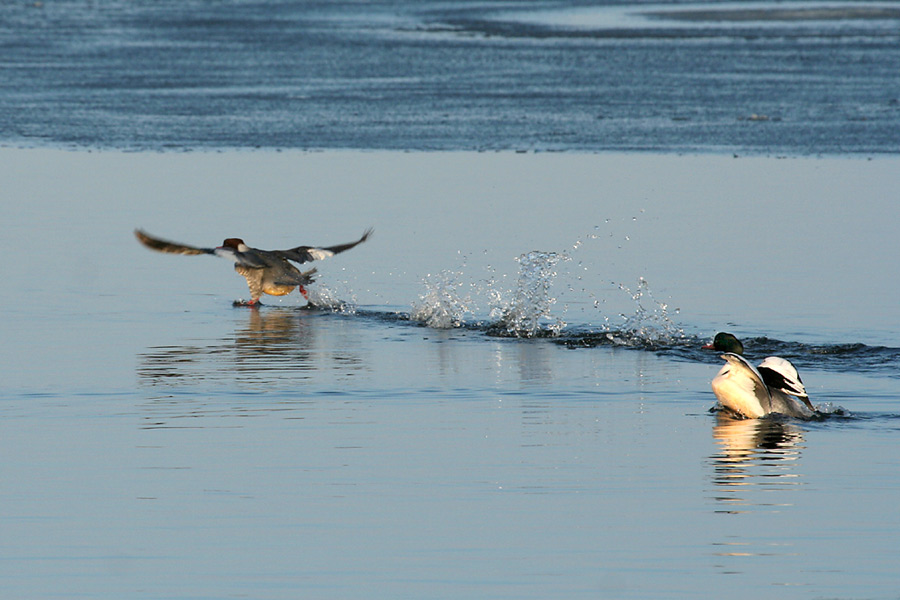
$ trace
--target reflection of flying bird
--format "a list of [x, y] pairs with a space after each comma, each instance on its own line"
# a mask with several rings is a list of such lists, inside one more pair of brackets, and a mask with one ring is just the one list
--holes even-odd
[[135, 234], [139, 241], [149, 248], [162, 252], [189, 255], [210, 254], [230, 259], [235, 263], [235, 271], [246, 278], [252, 299], [244, 304], [254, 306], [259, 304], [259, 298], [263, 293], [278, 296], [289, 294], [296, 287], [305, 298], [307, 294], [304, 286], [312, 282], [316, 269], [301, 272], [291, 262], [302, 264], [316, 260], [320, 260], [350, 249], [367, 240], [373, 231], [368, 228], [358, 241], [327, 247], [299, 246], [291, 249], [269, 251], [249, 247], [240, 238], [226, 238], [221, 246], [214, 248], [200, 248], [181, 244], [155, 238], [140, 230], [136, 230]]
[[809, 400], [806, 390], [795, 368], [788, 360], [778, 357], [767, 357], [755, 369], [742, 355], [744, 346], [730, 333], [717, 333], [712, 344], [703, 347], [725, 352], [721, 357], [727, 361], [711, 383], [715, 395], [724, 408], [742, 417], [757, 418], [773, 413], [807, 419], [816, 415], [817, 411]]

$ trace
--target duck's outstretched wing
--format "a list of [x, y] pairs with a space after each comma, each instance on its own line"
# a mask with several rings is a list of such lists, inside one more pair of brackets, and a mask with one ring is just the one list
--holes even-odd
[[758, 371], [767, 386], [799, 398], [809, 408], [815, 412], [815, 408], [809, 400], [808, 395], [797, 371], [791, 362], [780, 357], [773, 357], [765, 358], [758, 367]]
[[727, 365], [722, 369], [717, 377], [722, 376], [732, 385], [755, 397], [762, 409], [767, 412], [771, 411], [771, 397], [765, 383], [760, 374], [743, 356], [733, 353], [725, 353], [720, 356], [727, 361]]
[[288, 273], [281, 274], [280, 279], [274, 282], [279, 285], [307, 285], [314, 282], [317, 269], [315, 268], [294, 274]]
[[215, 248], [199, 248], [165, 240], [153, 237], [141, 230], [135, 230], [135, 235], [142, 244], [151, 249], [161, 252], [186, 255], [215, 254]]
[[350, 249], [364, 242], [372, 235], [373, 228], [367, 229], [359, 240], [353, 242], [327, 247], [300, 246], [287, 250], [273, 251], [273, 253], [299, 264], [327, 258]]

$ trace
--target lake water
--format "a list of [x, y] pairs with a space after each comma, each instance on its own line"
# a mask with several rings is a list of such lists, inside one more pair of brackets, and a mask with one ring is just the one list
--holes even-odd
[[0, 136], [25, 145], [46, 143], [135, 149], [184, 148], [371, 148], [401, 150], [634, 150], [804, 154], [897, 153], [900, 149], [900, 9], [895, 2], [655, 2], [560, 0], [548, 1], [346, 0], [238, 0], [225, 3], [190, 0], [127, 1], [56, 0], [0, 3]]
[[[127, 154], [33, 149], [0, 151], [7, 198], [2, 236], [12, 253], [2, 283], [7, 305], [2, 327], [2, 584], [5, 597], [279, 598], [564, 597], [668, 598], [704, 595], [855, 598], [896, 598], [899, 527], [893, 513], [900, 498], [897, 319], [896, 159], [777, 159], [657, 155], [314, 153]], [[349, 241], [372, 225], [376, 234], [364, 245], [321, 263], [316, 297], [345, 301], [333, 311], [303, 311], [298, 297], [271, 298], [258, 310], [231, 307], [247, 288], [225, 260], [150, 253], [131, 236], [133, 227], [201, 246], [237, 234], [262, 248]], [[700, 347], [720, 328], [742, 336], [752, 357], [776, 352], [794, 359], [816, 404], [844, 407], [852, 414], [814, 423], [723, 420], [708, 412], [715, 400], [708, 384], [722, 361]], [[518, 338], [499, 324], [498, 308], [517, 315]], [[433, 328], [410, 320], [410, 315], [435, 318]]]
[[[863, 13], [783, 15], [745, 23], [739, 15], [648, 16], [563, 2], [540, 14], [526, 1], [512, 19], [508, 4], [379, 2], [352, 4], [268, 3], [276, 25], [267, 30], [252, 3], [231, 3], [212, 18], [205, 2], [160, 3], [156, 9], [117, 3], [50, 3], [2, 7], [6, 51], [0, 93], [0, 235], [10, 252], [0, 284], [6, 302], [0, 335], [0, 596], [27, 599], [74, 598], [366, 598], [900, 598], [900, 477], [900, 321], [899, 154], [894, 3], [862, 3]], [[259, 309], [232, 306], [248, 289], [226, 260], [152, 253], [135, 241], [133, 229], [206, 248], [234, 235], [264, 249], [354, 241], [369, 226], [376, 232], [364, 245], [322, 262], [310, 295], [325, 309], [307, 310], [298, 296], [265, 297]], [[751, 360], [778, 353], [797, 364], [813, 402], [830, 415], [821, 421], [733, 420], [714, 413], [710, 382], [723, 361], [701, 347], [720, 329], [739, 335]], [[559, 79], [534, 76], [532, 94], [515, 98], [502, 91], [567, 55], [570, 71], [592, 81], [587, 49], [607, 49], [619, 75], [644, 86], [625, 86], [617, 118], [579, 121], [577, 103], [546, 100]], [[673, 81], [691, 81], [691, 63], [703, 55], [742, 74], [729, 89], [755, 101], [733, 106], [715, 94], [674, 98], [655, 119], [633, 94], [671, 95], [652, 74], [668, 61]], [[774, 80], [748, 67], [745, 44], [812, 65], [804, 76], [834, 93], [825, 99], [801, 84], [775, 99], [757, 84]], [[286, 42], [297, 42], [319, 85], [331, 80], [333, 94], [308, 96], [330, 110], [293, 112], [298, 91]], [[439, 91], [469, 72], [473, 86], [451, 103]], [[496, 77], [496, 111], [475, 100]], [[710, 89], [716, 70], [699, 69], [697, 89]], [[549, 125], [574, 132], [566, 139], [551, 137]], [[420, 77], [386, 80], [410, 66]], [[287, 22], [307, 35], [284, 40]], [[532, 147], [570, 152], [511, 152]], [[832, 4], [795, 3], [806, 11]], [[371, 68], [371, 85], [356, 86]]]

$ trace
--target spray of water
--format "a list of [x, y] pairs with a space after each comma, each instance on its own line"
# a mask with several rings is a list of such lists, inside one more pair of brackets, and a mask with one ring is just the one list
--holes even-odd
[[505, 292], [495, 278], [477, 283], [464, 282], [465, 271], [443, 271], [436, 275], [430, 275], [424, 280], [425, 290], [413, 306], [409, 319], [430, 327], [443, 329], [474, 325], [470, 322], [479, 311], [477, 298], [488, 303], [489, 311], [487, 331], [493, 335], [526, 338], [541, 336], [556, 336], [565, 325], [564, 320], [551, 316], [551, 308], [556, 301], [549, 293], [556, 274], [556, 265], [562, 260], [568, 260], [567, 256], [559, 253], [535, 251], [518, 256], [519, 272], [515, 289]]
[[516, 287], [509, 302], [504, 301], [503, 294], [493, 288], [491, 295], [491, 318], [495, 323], [490, 327], [492, 333], [513, 337], [556, 336], [566, 325], [562, 319], [552, 317], [551, 308], [556, 301], [550, 294], [550, 289], [557, 274], [556, 267], [559, 262], [569, 258], [564, 253], [533, 251], [518, 257], [519, 273]]
[[462, 272], [450, 271], [445, 270], [436, 275], [430, 275], [424, 280], [425, 292], [419, 296], [419, 301], [413, 305], [410, 319], [432, 328], [447, 329], [463, 326], [467, 314], [472, 314], [471, 286], [462, 282]]
[[[557, 279], [561, 263], [572, 260], [570, 255], [582, 258], [564, 273], [562, 283], [571, 296], [562, 295], [577, 301], [585, 296], [592, 301], [596, 317], [601, 320], [599, 332], [593, 325], [587, 334], [583, 330], [566, 332], [574, 345], [603, 343], [634, 346], [673, 345], [685, 340], [685, 333], [671, 318], [678, 310], [670, 311], [667, 304], [656, 300], [651, 293], [649, 283], [641, 276], [635, 290], [618, 283], [618, 288], [628, 294], [634, 305], [634, 313], [621, 312], [616, 316], [602, 314], [605, 299], [599, 298], [600, 290], [585, 284], [584, 277], [591, 267], [590, 258], [596, 254], [595, 241], [602, 238], [597, 225], [594, 232], [575, 241], [568, 252], [531, 251], [517, 257], [518, 273], [513, 290], [504, 284], [506, 277], [495, 277], [489, 265], [490, 278], [473, 283], [464, 281], [466, 269], [442, 272], [425, 280], [425, 291], [413, 307], [410, 319], [434, 328], [470, 327], [483, 328], [491, 335], [525, 338], [540, 337], [561, 337], [566, 324], [562, 317], [568, 312], [568, 301], [552, 315], [557, 300], [550, 292]], [[475, 323], [476, 315], [483, 320]]]
[[[635, 312], [630, 315], [623, 313], [619, 315], [623, 322], [615, 331], [607, 331], [607, 337], [614, 343], [625, 345], [649, 345], [672, 344], [685, 338], [684, 330], [675, 323], [669, 315], [669, 309], [667, 304], [656, 300], [651, 293], [649, 283], [642, 276], [638, 280], [637, 289], [633, 291], [621, 283], [618, 288], [630, 295], [635, 304]], [[675, 314], [679, 313], [676, 308]]]
[[316, 284], [315, 286], [307, 288], [309, 304], [316, 308], [324, 310], [329, 310], [338, 313], [351, 315], [356, 313], [357, 307], [355, 298], [351, 293], [352, 300], [344, 300], [340, 297], [346, 294], [340, 294], [337, 290], [321, 284]]

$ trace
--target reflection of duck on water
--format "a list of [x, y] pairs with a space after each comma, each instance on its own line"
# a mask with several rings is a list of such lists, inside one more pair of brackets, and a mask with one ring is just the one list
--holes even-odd
[[767, 419], [761, 420], [733, 419], [725, 413], [719, 413], [712, 435], [723, 451], [715, 458], [722, 464], [732, 464], [751, 461], [764, 454], [768, 458], [777, 457], [787, 459], [795, 458], [798, 453], [798, 447], [803, 439], [801, 428], [789, 422]]
[[803, 432], [796, 424], [774, 419], [734, 419], [724, 412], [718, 414], [713, 436], [720, 450], [711, 457], [715, 470], [712, 482], [720, 489], [715, 498], [727, 506], [724, 512], [732, 513], [745, 511], [746, 507], [771, 503], [773, 499], [767, 495], [765, 501], [750, 492], [755, 487], [770, 489], [798, 483], [799, 474], [795, 470], [803, 445]]
[[318, 328], [310, 326], [304, 310], [275, 307], [267, 311], [247, 311], [246, 323], [236, 328], [233, 334], [199, 343], [178, 343], [150, 348], [140, 356], [139, 379], [151, 385], [166, 384], [173, 381], [197, 380], [234, 379], [245, 381], [258, 377], [273, 379], [284, 375], [293, 378], [307, 379], [318, 351], [322, 350], [317, 336]]
[[744, 346], [730, 333], [718, 333], [712, 344], [703, 347], [725, 352], [721, 357], [727, 361], [711, 383], [712, 389], [723, 408], [741, 418], [759, 418], [769, 414], [776, 413], [809, 420], [819, 414], [809, 400], [804, 386], [795, 368], [788, 360], [778, 357], [768, 357], [755, 369], [742, 355]]

